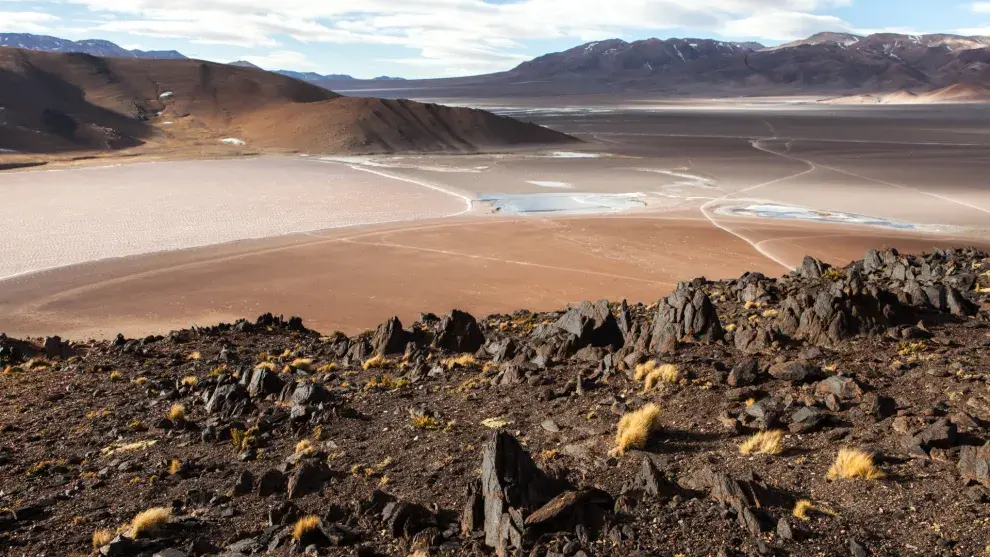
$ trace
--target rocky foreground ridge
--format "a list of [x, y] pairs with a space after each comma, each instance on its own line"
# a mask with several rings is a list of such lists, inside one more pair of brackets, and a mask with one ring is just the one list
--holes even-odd
[[0, 546], [13, 555], [438, 555], [592, 556], [597, 555], [979, 555], [990, 549], [990, 255], [965, 248], [913, 256], [878, 250], [840, 270], [808, 257], [797, 271], [778, 280], [752, 273], [731, 281], [692, 280], [651, 306], [598, 301], [551, 313], [516, 312], [477, 320], [469, 314], [425, 315], [407, 328], [395, 318], [356, 337], [307, 331], [301, 320], [273, 317], [173, 332], [166, 336], [75, 344], [52, 338], [34, 342], [0, 338]]

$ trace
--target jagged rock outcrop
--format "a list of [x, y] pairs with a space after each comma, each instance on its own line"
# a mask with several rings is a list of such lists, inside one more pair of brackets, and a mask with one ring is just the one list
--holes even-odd
[[588, 346], [619, 348], [624, 345], [624, 335], [606, 300], [600, 300], [594, 303], [585, 301], [576, 307], [571, 307], [557, 321], [554, 326], [557, 330], [572, 335], [575, 339], [572, 346], [575, 351]]
[[377, 328], [371, 340], [371, 346], [374, 354], [383, 356], [401, 354], [405, 351], [407, 339], [407, 336], [398, 317], [393, 316]]
[[473, 353], [479, 350], [485, 342], [485, 338], [475, 318], [470, 314], [457, 310], [453, 310], [442, 318], [438, 326], [434, 343], [435, 347], [457, 353]]
[[705, 343], [711, 343], [721, 339], [724, 333], [718, 314], [708, 295], [699, 287], [682, 283], [675, 291], [666, 298], [661, 300], [653, 322], [649, 344], [649, 349], [656, 352], [667, 353], [675, 350], [677, 342], [686, 341]]

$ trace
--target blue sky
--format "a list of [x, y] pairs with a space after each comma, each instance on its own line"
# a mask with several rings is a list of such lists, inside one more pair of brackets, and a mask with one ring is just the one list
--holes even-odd
[[129, 48], [178, 50], [191, 57], [225, 62], [244, 58], [265, 68], [352, 74], [356, 76], [446, 77], [505, 70], [538, 55], [605, 38], [694, 37], [757, 41], [773, 44], [804, 37], [820, 31], [934, 33], [990, 34], [990, 2], [954, 2], [950, 0], [325, 0], [0, 0], [0, 32], [30, 32], [74, 39], [103, 38]]

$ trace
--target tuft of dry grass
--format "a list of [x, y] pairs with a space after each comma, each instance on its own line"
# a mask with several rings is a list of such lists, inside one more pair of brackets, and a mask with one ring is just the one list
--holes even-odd
[[649, 360], [649, 361], [636, 365], [634, 373], [634, 380], [638, 381], [642, 381], [649, 375], [653, 372], [657, 364], [656, 360]]
[[135, 539], [144, 536], [149, 536], [153, 534], [163, 526], [169, 523], [172, 518], [172, 509], [165, 507], [154, 507], [137, 514], [132, 520], [127, 529], [128, 536]]
[[194, 351], [187, 356], [187, 360], [197, 361], [202, 359], [202, 354], [198, 351]]
[[258, 363], [255, 367], [256, 370], [265, 370], [271, 372], [276, 371], [276, 363], [269, 361]]
[[173, 475], [178, 474], [182, 470], [182, 466], [181, 462], [177, 459], [172, 459], [169, 468], [169, 475]]
[[122, 376], [120, 372], [115, 370], [110, 373], [109, 378], [112, 381], [118, 381], [122, 379]]
[[195, 376], [187, 376], [182, 378], [181, 385], [186, 386], [194, 386], [198, 384], [198, 378]]
[[107, 529], [96, 529], [92, 535], [92, 548], [96, 550], [110, 543], [114, 539], [115, 535], [113, 532]]
[[874, 480], [883, 478], [885, 474], [877, 468], [874, 462], [874, 456], [870, 453], [855, 448], [844, 448], [839, 450], [837, 457], [827, 474], [828, 479], [860, 479]]
[[295, 447], [295, 454], [312, 454], [315, 450], [311, 442], [307, 439], [303, 439], [298, 442]]
[[809, 521], [811, 513], [817, 513], [828, 516], [837, 516], [835, 512], [827, 507], [813, 504], [810, 500], [802, 499], [797, 502], [792, 512], [793, 516], [801, 520]]
[[319, 527], [320, 518], [315, 515], [310, 515], [301, 518], [297, 521], [293, 529], [292, 538], [297, 542], [301, 540], [306, 534], [315, 530]]
[[363, 363], [362, 369], [366, 371], [372, 369], [387, 369], [393, 367], [394, 363], [384, 356], [380, 355], [377, 355], [370, 358]]
[[255, 440], [255, 434], [258, 430], [258, 426], [254, 426], [246, 430], [242, 430], [235, 428], [231, 429], [231, 441], [236, 451], [245, 451]]
[[754, 454], [758, 454], [779, 455], [783, 450], [783, 444], [784, 432], [780, 430], [759, 431], [739, 446], [740, 453], [745, 455]]
[[337, 371], [338, 367], [336, 363], [330, 362], [332, 363], [325, 364], [316, 370], [320, 373], [331, 373]]
[[624, 415], [619, 422], [617, 432], [615, 453], [621, 457], [628, 449], [640, 449], [645, 447], [650, 435], [659, 427], [658, 420], [660, 409], [656, 404], [650, 403], [635, 411]]
[[440, 365], [448, 370], [452, 370], [456, 368], [468, 368], [477, 365], [478, 361], [474, 355], [469, 353], [465, 353], [455, 357], [451, 357], [441, 360]]
[[134, 378], [133, 383], [137, 385], [143, 385], [148, 383], [149, 379], [146, 377], [139, 377], [135, 379]]
[[442, 424], [437, 418], [426, 415], [420, 415], [411, 417], [411, 423], [414, 428], [428, 430], [437, 430], [441, 428]]
[[660, 383], [675, 384], [679, 381], [680, 377], [678, 367], [673, 364], [664, 364], [654, 368], [647, 376], [644, 385], [645, 390], [650, 390]]
[[313, 363], [313, 359], [309, 358], [296, 358], [290, 363], [290, 367], [300, 370], [305, 371], [311, 371]]
[[172, 421], [176, 421], [184, 419], [186, 414], [186, 406], [180, 403], [174, 403], [170, 408], [167, 414], [168, 419]]

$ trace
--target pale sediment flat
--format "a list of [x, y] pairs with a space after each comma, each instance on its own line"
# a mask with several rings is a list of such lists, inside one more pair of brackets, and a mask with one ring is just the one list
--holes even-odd
[[[990, 162], [984, 154], [990, 146], [990, 111], [927, 108], [887, 110], [777, 107], [729, 111], [702, 105], [695, 109], [531, 112], [540, 123], [584, 138], [588, 143], [574, 148], [494, 154], [232, 160], [225, 175], [251, 175], [251, 199], [230, 200], [225, 226], [241, 227], [244, 214], [270, 219], [286, 184], [294, 194], [268, 230], [247, 227], [260, 237], [302, 230], [306, 233], [93, 262], [0, 282], [0, 331], [16, 334], [111, 337], [120, 331], [133, 336], [271, 312], [300, 315], [317, 330], [356, 332], [397, 314], [406, 322], [422, 311], [443, 312], [455, 307], [480, 314], [525, 308], [547, 310], [584, 299], [604, 298], [654, 302], [679, 282], [697, 276], [728, 279], [750, 270], [776, 276], [799, 264], [805, 254], [842, 266], [870, 249], [888, 246], [908, 251], [970, 245], [990, 250]], [[61, 206], [71, 227], [39, 203], [19, 216], [22, 223], [50, 214], [58, 234], [37, 223], [20, 241], [21, 250], [35, 237], [46, 238], [49, 247], [64, 237], [73, 248], [54, 253], [83, 255], [81, 237], [106, 235], [105, 218], [114, 223], [132, 216], [100, 213], [100, 203], [88, 203], [76, 214]], [[178, 228], [186, 247], [222, 201], [215, 197], [194, 208], [187, 202], [169, 214], [201, 211]], [[150, 174], [183, 174], [164, 162], [135, 173], [134, 180], [149, 180]], [[205, 189], [210, 180], [187, 172], [188, 191]], [[152, 244], [118, 224], [122, 241]], [[294, 230], [284, 227], [298, 211], [310, 218]], [[170, 228], [160, 221], [139, 229], [145, 234]], [[137, 212], [150, 219], [147, 206]]]
[[267, 157], [251, 159], [139, 163], [97, 167], [0, 173], [0, 193], [6, 201], [0, 207], [0, 277], [97, 260], [347, 226], [440, 217], [465, 211], [470, 203], [460, 196], [353, 169], [345, 165], [319, 164], [297, 157]]

